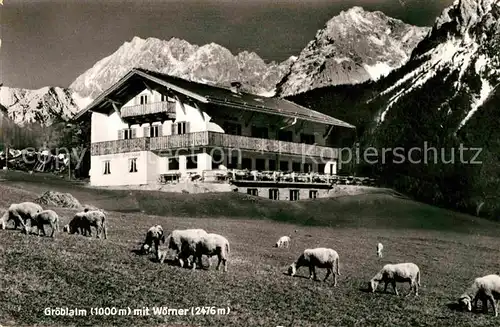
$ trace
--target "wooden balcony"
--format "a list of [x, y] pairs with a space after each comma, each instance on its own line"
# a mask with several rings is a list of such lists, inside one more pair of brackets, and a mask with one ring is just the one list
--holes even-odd
[[150, 147], [151, 151], [170, 150], [185, 148], [209, 146], [244, 150], [265, 153], [265, 152], [295, 155], [301, 155], [334, 159], [338, 158], [338, 150], [334, 148], [275, 140], [250, 137], [213, 132], [198, 132], [188, 134], [164, 136], [155, 138], [151, 138]]
[[136, 138], [134, 139], [128, 139], [109, 141], [99, 142], [91, 144], [91, 155], [95, 156], [100, 155], [104, 155], [122, 153], [141, 151], [145, 151], [149, 150], [150, 138]]
[[121, 108], [121, 118], [130, 123], [144, 123], [156, 121], [161, 121], [171, 119], [175, 119], [176, 108], [175, 107], [175, 103], [163, 101], [164, 102], [158, 102], [139, 105], [130, 106], [126, 106]]

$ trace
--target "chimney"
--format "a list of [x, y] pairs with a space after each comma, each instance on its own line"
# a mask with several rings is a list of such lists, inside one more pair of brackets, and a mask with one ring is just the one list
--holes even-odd
[[231, 82], [231, 86], [230, 90], [234, 93], [238, 94], [240, 93], [241, 83], [236, 81], [237, 82]]

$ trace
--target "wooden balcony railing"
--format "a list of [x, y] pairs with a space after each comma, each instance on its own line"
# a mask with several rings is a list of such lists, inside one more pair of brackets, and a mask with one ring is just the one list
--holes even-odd
[[139, 151], [145, 151], [149, 150], [150, 138], [135, 138], [133, 139], [128, 139], [109, 141], [99, 142], [91, 144], [91, 155], [97, 156], [98, 155], [104, 155], [122, 153], [132, 152]]
[[158, 102], [138, 105], [130, 106], [126, 106], [121, 108], [121, 116], [124, 118], [138, 116], [143, 116], [153, 114], [162, 113], [166, 113], [175, 114], [175, 103], [171, 102], [164, 101], [162, 102]]
[[206, 131], [179, 135], [174, 135], [151, 138], [150, 149], [154, 151], [205, 146], [211, 146], [261, 152], [268, 152], [284, 154], [302, 155], [335, 159], [338, 158], [338, 150], [334, 148], [275, 140], [250, 137], [213, 132]]

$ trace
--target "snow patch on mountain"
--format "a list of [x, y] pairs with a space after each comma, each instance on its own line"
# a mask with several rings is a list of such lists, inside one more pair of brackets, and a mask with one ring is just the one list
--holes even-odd
[[376, 81], [377, 80], [388, 75], [393, 69], [392, 67], [385, 63], [381, 63], [379, 62], [372, 66], [365, 64], [363, 66], [370, 76], [372, 80]]

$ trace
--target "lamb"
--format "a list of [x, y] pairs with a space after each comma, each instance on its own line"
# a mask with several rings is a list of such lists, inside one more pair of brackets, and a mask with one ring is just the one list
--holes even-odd
[[55, 231], [59, 231], [59, 217], [55, 211], [51, 210], [45, 210], [35, 215], [32, 220], [35, 223], [31, 225], [36, 225], [38, 230], [38, 235], [40, 235], [40, 231], [42, 231], [44, 236], [46, 235], [44, 227], [44, 225], [50, 225], [52, 229], [52, 232], [50, 237], [54, 237]]
[[[203, 236], [207, 234], [206, 230], [200, 229], [188, 229], [186, 230], [173, 230], [168, 236], [165, 242], [167, 244], [168, 248], [176, 252], [176, 257], [178, 260], [178, 255], [182, 248], [182, 245], [187, 242], [188, 243], [194, 244]], [[161, 263], [165, 260], [166, 254], [159, 255], [160, 261]], [[183, 261], [178, 262], [183, 266]]]
[[[327, 269], [327, 273], [323, 281], [325, 282], [331, 273], [333, 273], [334, 287], [337, 286], [337, 276], [340, 276], [339, 267], [339, 257], [338, 253], [334, 250], [329, 248], [316, 248], [312, 249], [306, 249], [299, 257], [295, 262], [291, 264], [288, 271], [289, 275], [294, 276], [298, 268], [302, 266], [308, 266], [310, 274], [309, 278], [311, 279], [314, 275], [314, 280], [317, 280], [316, 272], [315, 267]], [[333, 268], [334, 264], [336, 267], [336, 271], [334, 272]]]
[[291, 241], [289, 236], [283, 236], [279, 238], [279, 239], [274, 246], [274, 247], [281, 248], [289, 248], [290, 241]]
[[165, 237], [163, 229], [161, 225], [157, 225], [152, 227], [148, 230], [148, 231], [144, 242], [141, 248], [142, 253], [147, 253], [151, 252], [151, 249], [154, 243], [154, 245], [155, 253], [159, 259], [159, 255], [158, 250], [160, 242], [165, 243]]
[[416, 264], [408, 262], [410, 263], [388, 264], [384, 265], [382, 269], [371, 279], [370, 284], [370, 289], [373, 293], [377, 288], [380, 281], [385, 283], [384, 293], [387, 291], [387, 287], [389, 282], [392, 284], [395, 294], [399, 295], [398, 291], [396, 287], [396, 282], [410, 282], [410, 290], [407, 296], [411, 294], [412, 290], [414, 290], [416, 296], [418, 296], [418, 286], [420, 286], [420, 272], [419, 268]]
[[80, 232], [82, 235], [86, 235], [88, 231], [90, 237], [91, 235], [92, 237], [91, 226], [94, 226], [96, 229], [96, 237], [100, 238], [103, 234], [105, 239], [107, 239], [107, 235], [106, 216], [103, 211], [97, 210], [76, 213], [74, 217], [69, 224], [64, 226], [64, 231], [72, 234]]
[[477, 301], [481, 299], [483, 306], [483, 312], [487, 313], [488, 309], [487, 305], [489, 301], [493, 308], [494, 312], [494, 316], [497, 317], [498, 315], [497, 307], [495, 297], [500, 297], [500, 277], [497, 273], [480, 277], [475, 279], [471, 286], [465, 291], [459, 299], [459, 304], [467, 308], [468, 312], [472, 310], [472, 306], [476, 311], [477, 307]]
[[[224, 237], [218, 234], [210, 233], [211, 234], [202, 235], [200, 239], [194, 243], [186, 242], [182, 244], [182, 248], [179, 257], [182, 267], [182, 260], [192, 255], [194, 256], [192, 267], [192, 271], [196, 269], [196, 260], [197, 258], [201, 267], [202, 265], [202, 254], [210, 257], [217, 255], [218, 259], [218, 264], [216, 268], [218, 271], [222, 262], [224, 266], [224, 272], [227, 272], [227, 262], [230, 251], [229, 241]], [[210, 268], [210, 259], [208, 268]]]
[[377, 256], [380, 258], [384, 257], [383, 256], [383, 252], [382, 254], [383, 248], [383, 244], [379, 242], [377, 245]]
[[6, 225], [10, 220], [14, 220], [15, 228], [16, 230], [18, 226], [21, 225], [25, 233], [29, 233], [26, 225], [27, 220], [31, 220], [37, 214], [43, 211], [43, 208], [39, 205], [35, 203], [31, 202], [21, 202], [23, 203], [11, 204], [8, 209], [4, 214], [1, 219], [2, 229], [6, 229]]

